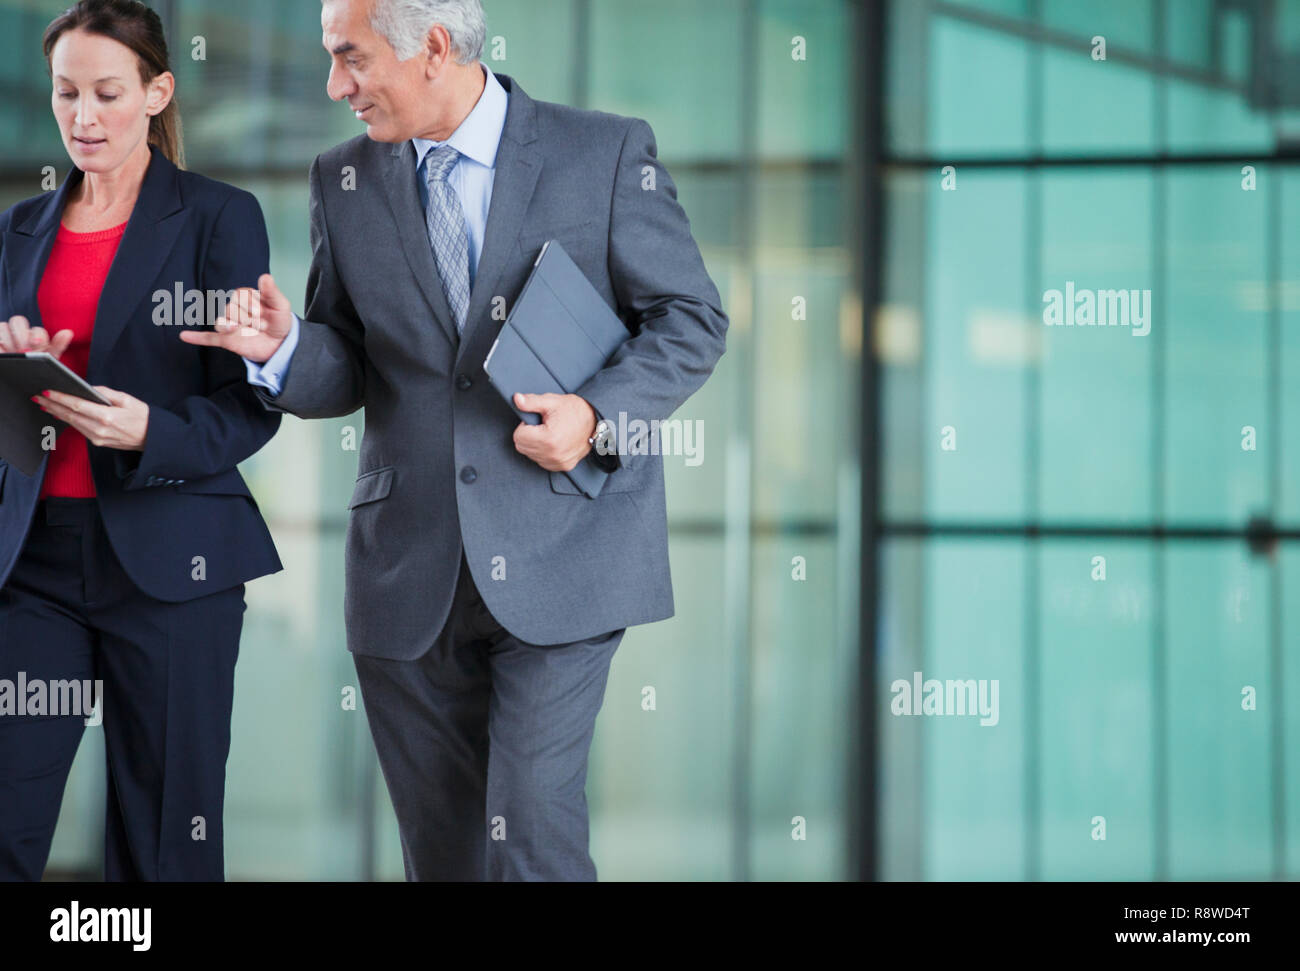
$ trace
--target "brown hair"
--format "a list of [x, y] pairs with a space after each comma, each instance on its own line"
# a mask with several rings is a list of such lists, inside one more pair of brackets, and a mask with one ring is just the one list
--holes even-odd
[[[161, 74], [170, 71], [170, 62], [164, 30], [159, 15], [139, 0], [81, 0], [56, 18], [46, 29], [43, 40], [43, 50], [49, 68], [54, 49], [59, 39], [69, 31], [80, 30], [115, 40], [132, 50], [137, 55], [142, 82], [146, 85]], [[175, 165], [184, 168], [184, 157], [181, 122], [178, 104], [173, 96], [166, 109], [150, 119], [149, 144], [155, 146]]]

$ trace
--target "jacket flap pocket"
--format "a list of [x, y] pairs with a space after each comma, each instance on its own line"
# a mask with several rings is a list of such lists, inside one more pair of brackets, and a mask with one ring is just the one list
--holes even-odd
[[364, 474], [357, 479], [353, 495], [347, 508], [352, 509], [364, 504], [383, 499], [390, 494], [395, 468], [390, 466], [375, 470]]
[[559, 494], [581, 496], [585, 495], [572, 481], [566, 473], [562, 472], [549, 472], [550, 485], [553, 491]]
[[[645, 487], [645, 480], [636, 471], [624, 465], [612, 473], [607, 474], [597, 498], [612, 494], [637, 491]], [[552, 491], [559, 494], [581, 496], [589, 498], [572, 480], [565, 472], [551, 472], [549, 475]]]

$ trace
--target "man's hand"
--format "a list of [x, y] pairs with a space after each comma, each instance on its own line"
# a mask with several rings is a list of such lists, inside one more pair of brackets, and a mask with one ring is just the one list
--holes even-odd
[[92, 445], [126, 451], [143, 451], [147, 436], [150, 406], [129, 395], [106, 387], [98, 386], [94, 389], [112, 403], [109, 407], [71, 395], [50, 391], [35, 399], [45, 412], [67, 423], [83, 435]]
[[74, 336], [74, 332], [70, 330], [60, 331], [51, 339], [46, 330], [40, 327], [31, 327], [26, 317], [16, 316], [7, 321], [0, 321], [0, 353], [17, 353], [40, 352], [48, 353], [57, 359], [66, 351]]
[[292, 329], [293, 318], [291, 304], [276, 286], [270, 273], [260, 276], [257, 290], [242, 288], [233, 295], [222, 318], [215, 322], [215, 332], [184, 330], [180, 333], [181, 340], [194, 345], [223, 348], [256, 363], [263, 364], [273, 356]]
[[543, 417], [540, 426], [520, 422], [513, 436], [517, 451], [549, 472], [569, 472], [592, 450], [588, 440], [594, 435], [597, 422], [594, 409], [586, 400], [576, 395], [543, 394], [539, 395], [515, 394], [514, 403], [520, 411], [536, 413]]

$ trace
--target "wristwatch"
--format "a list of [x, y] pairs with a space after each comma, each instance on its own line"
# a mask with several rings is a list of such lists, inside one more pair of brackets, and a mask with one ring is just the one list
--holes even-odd
[[614, 424], [608, 420], [601, 418], [597, 415], [598, 421], [593, 435], [587, 440], [592, 449], [590, 456], [592, 460], [598, 467], [607, 472], [612, 472], [619, 468], [621, 464], [616, 448]]

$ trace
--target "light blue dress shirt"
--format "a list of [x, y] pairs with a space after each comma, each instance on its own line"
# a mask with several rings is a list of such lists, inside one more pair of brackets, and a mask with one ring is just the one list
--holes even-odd
[[[488, 66], [480, 62], [485, 74], [485, 88], [473, 110], [447, 141], [462, 155], [447, 180], [461, 201], [469, 234], [470, 283], [473, 287], [484, 241], [495, 177], [496, 159], [508, 108], [508, 95]], [[300, 320], [295, 313], [291, 330], [276, 353], [263, 366], [245, 359], [249, 382], [266, 389], [274, 396], [281, 392], [299, 338]], [[417, 154], [417, 181], [422, 205], [428, 207], [428, 190], [424, 163], [429, 153], [444, 143], [416, 138], [412, 140]]]

